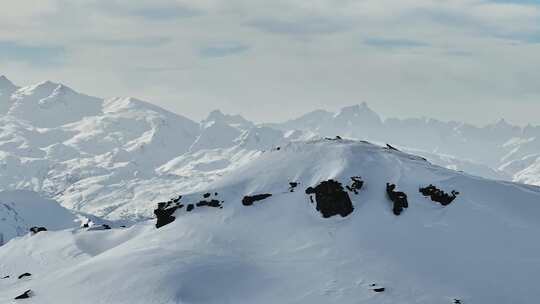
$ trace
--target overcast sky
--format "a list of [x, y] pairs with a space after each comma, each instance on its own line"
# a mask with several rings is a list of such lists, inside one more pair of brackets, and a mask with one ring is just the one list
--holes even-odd
[[27, 0], [23, 1], [0, 1], [0, 72], [20, 86], [48, 79], [61, 82], [81, 92], [102, 97], [135, 96], [197, 120], [201, 119], [212, 109], [219, 108], [230, 113], [239, 113], [257, 121], [279, 121], [319, 108], [331, 110], [365, 101], [375, 110], [385, 116], [412, 117], [427, 116], [480, 123], [492, 122], [503, 116], [513, 123], [540, 123], [540, 1], [437, 0], [197, 0], [185, 1], [163, 0]]

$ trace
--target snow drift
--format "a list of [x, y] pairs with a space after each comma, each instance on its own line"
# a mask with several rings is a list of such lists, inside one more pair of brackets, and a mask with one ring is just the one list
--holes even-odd
[[[319, 140], [294, 143], [269, 151], [194, 191], [182, 193], [181, 203], [191, 204], [210, 199], [218, 200], [223, 209], [201, 205], [188, 212], [185, 207], [174, 211], [175, 221], [158, 229], [153, 221], [105, 231], [68, 230], [17, 238], [0, 248], [0, 275], [12, 276], [0, 281], [0, 302], [7, 302], [30, 288], [34, 293], [27, 303], [365, 303], [453, 303], [455, 298], [465, 303], [531, 303], [540, 297], [534, 278], [540, 273], [540, 244], [534, 241], [539, 233], [540, 191], [537, 187], [484, 179], [432, 165], [423, 158], [363, 142], [342, 140]], [[352, 176], [361, 176], [364, 184], [358, 193], [347, 192], [355, 209], [348, 215], [323, 218], [304, 190], [330, 178], [346, 185]], [[421, 195], [418, 188], [432, 183], [447, 192], [455, 189], [461, 193], [454, 202], [444, 207]], [[401, 215], [395, 216], [386, 193], [386, 182], [391, 182], [408, 195], [409, 206]], [[273, 194], [246, 207], [242, 203], [242, 197], [263, 193]], [[19, 280], [13, 277], [24, 272], [32, 273], [31, 279]], [[374, 292], [372, 284], [384, 287], [384, 292]], [[291, 193], [290, 182], [298, 183]]]

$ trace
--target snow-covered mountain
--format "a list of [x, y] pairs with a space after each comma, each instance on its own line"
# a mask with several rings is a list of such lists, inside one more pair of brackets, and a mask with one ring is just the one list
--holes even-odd
[[[511, 125], [503, 119], [495, 123], [480, 127], [465, 123], [453, 122], [444, 122], [436, 119], [420, 118], [401, 119], [393, 118], [383, 119], [364, 103], [360, 105], [344, 108], [335, 113], [324, 111], [314, 111], [298, 118], [282, 123], [267, 124], [274, 128], [285, 130], [296, 129], [331, 137], [336, 135], [382, 143], [390, 143], [395, 146], [422, 154], [434, 163], [451, 168], [457, 168], [491, 178], [496, 177], [540, 185], [540, 179], [536, 177], [524, 179], [516, 172], [505, 170], [509, 163], [539, 154], [540, 148], [540, 127], [534, 126], [519, 127]], [[471, 165], [463, 166], [463, 161]]]
[[520, 128], [510, 125], [504, 121], [483, 127], [453, 122], [443, 122], [432, 119], [383, 119], [365, 104], [346, 107], [335, 113], [318, 110], [286, 123], [258, 125], [238, 115], [225, 114], [218, 110], [211, 112], [208, 117], [199, 123], [135, 98], [120, 98], [102, 99], [79, 93], [65, 85], [47, 81], [19, 88], [2, 75], [0, 84], [0, 188], [8, 190], [30, 190], [55, 200], [67, 208], [116, 220], [120, 219], [135, 221], [151, 217], [150, 206], [157, 201], [168, 198], [175, 193], [203, 186], [246, 162], [256, 158], [264, 151], [268, 151], [292, 141], [339, 136], [387, 143], [423, 156], [435, 164], [485, 177], [540, 184], [540, 173], [532, 160], [538, 153], [540, 128], [531, 126]]
[[[98, 98], [82, 94], [62, 84], [47, 82], [21, 87], [0, 76], [0, 190], [0, 258], [0, 303], [11, 303], [15, 297], [30, 289], [28, 303], [424, 303], [530, 303], [540, 297], [534, 278], [540, 273], [540, 245], [533, 241], [539, 233], [540, 191], [540, 176], [540, 126], [515, 127], [503, 120], [483, 127], [431, 119], [383, 119], [365, 103], [343, 108], [335, 113], [318, 110], [284, 123], [256, 124], [240, 116], [213, 111], [200, 123], [135, 98]], [[31, 226], [45, 226], [49, 231], [28, 234]], [[96, 225], [84, 228], [79, 226], [89, 220]]]
[[[15, 296], [31, 289], [29, 303], [306, 303], [531, 303], [540, 296], [534, 279], [540, 271], [538, 260], [540, 245], [533, 241], [539, 233], [540, 191], [538, 187], [485, 179], [433, 165], [421, 157], [359, 141], [328, 139], [289, 143], [264, 152], [204, 186], [176, 193], [183, 195], [176, 203], [164, 204], [160, 216], [174, 217], [172, 222], [156, 230], [155, 220], [138, 223], [128, 228], [94, 231], [79, 228], [19, 237], [0, 248], [0, 277], [11, 276], [0, 281], [0, 302], [10, 303]], [[431, 184], [446, 192], [460, 191], [455, 200], [445, 206], [421, 194], [418, 189]], [[408, 205], [398, 217], [393, 213], [394, 203], [388, 198], [386, 182], [397, 185], [397, 190], [407, 194]], [[343, 214], [323, 218], [324, 210]], [[25, 272], [31, 273], [30, 277], [16, 279]], [[356, 176], [363, 181], [362, 185], [353, 183]]]
[[[149, 202], [156, 195], [145, 190], [145, 185], [157, 176], [154, 169], [187, 152], [199, 134], [199, 124], [150, 104], [133, 98], [115, 98], [105, 100], [80, 94], [62, 84], [44, 82], [39, 84], [15, 89], [3, 103], [8, 109], [0, 119], [0, 184], [2, 188], [11, 190], [22, 189], [35, 191], [59, 201], [62, 205], [71, 209], [114, 218], [138, 218], [144, 213], [124, 206], [134, 201]], [[163, 185], [168, 183], [155, 182]]]

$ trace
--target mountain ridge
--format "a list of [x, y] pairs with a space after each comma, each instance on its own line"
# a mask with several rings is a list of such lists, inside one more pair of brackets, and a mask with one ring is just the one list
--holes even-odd
[[[114, 220], [138, 221], [152, 216], [147, 204], [160, 200], [189, 187], [199, 188], [243, 164], [260, 157], [264, 152], [279, 148], [291, 142], [338, 136], [345, 138], [365, 140], [380, 144], [389, 143], [405, 151], [413, 151], [444, 167], [492, 178], [520, 181], [540, 185], [540, 159], [532, 157], [537, 153], [539, 128], [530, 126], [518, 129], [504, 121], [484, 127], [477, 127], [463, 123], [443, 122], [433, 119], [382, 119], [365, 103], [344, 108], [336, 113], [320, 110], [313, 111], [289, 123], [275, 124], [255, 124], [239, 115], [226, 114], [218, 110], [212, 111], [207, 118], [198, 123], [186, 117], [163, 109], [153, 104], [130, 97], [123, 97], [103, 99], [82, 94], [61, 84], [50, 82], [42, 82], [38, 84], [17, 89], [16, 98], [8, 100], [14, 110], [0, 118], [0, 185], [7, 190], [31, 190], [58, 201], [65, 207]], [[43, 102], [50, 107], [36, 110], [33, 105]], [[499, 138], [492, 136], [502, 130], [507, 134]], [[74, 112], [57, 111], [67, 107]], [[68, 106], [88, 103], [93, 106]]]

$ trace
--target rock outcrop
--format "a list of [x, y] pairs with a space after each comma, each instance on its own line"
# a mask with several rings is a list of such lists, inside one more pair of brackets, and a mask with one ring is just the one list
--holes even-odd
[[30, 290], [28, 290], [26, 291], [22, 294], [14, 298], [15, 300], [24, 299], [30, 298], [32, 295], [32, 291]]
[[408, 208], [408, 203], [407, 196], [404, 192], [396, 191], [395, 192], [396, 185], [394, 184], [387, 183], [386, 185], [386, 189], [388, 197], [393, 203], [393, 213], [397, 216], [401, 214], [404, 208]]
[[18, 279], [22, 279], [23, 278], [32, 276], [32, 274], [27, 272], [25, 273], [24, 273], [18, 276]]
[[364, 183], [360, 176], [355, 176], [351, 177], [352, 184], [346, 186], [347, 190], [356, 194], [358, 194], [362, 187], [363, 187]]
[[294, 189], [300, 184], [297, 182], [289, 182], [289, 192], [294, 192]]
[[267, 198], [272, 196], [272, 194], [266, 193], [264, 194], [260, 194], [249, 196], [244, 196], [242, 200], [242, 204], [245, 206], [249, 206], [253, 205], [254, 202], [263, 200]]
[[446, 206], [453, 202], [459, 194], [459, 192], [452, 190], [450, 195], [442, 190], [439, 189], [435, 186], [431, 184], [426, 187], [420, 188], [419, 191], [423, 195], [427, 197], [428, 196], [430, 197], [432, 201], [437, 202], [444, 206]]
[[330, 180], [324, 181], [315, 187], [308, 187], [305, 192], [308, 195], [314, 194], [316, 202], [316, 210], [320, 212], [324, 218], [328, 218], [332, 216], [339, 215], [345, 217], [352, 213], [354, 209], [352, 202], [348, 194], [344, 189], [341, 183], [331, 179]]
[[44, 227], [40, 227], [34, 226], [29, 229], [32, 234], [36, 234], [40, 232], [46, 231], [48, 230]]
[[157, 209], [154, 210], [154, 214], [156, 215], [157, 220], [156, 224], [156, 228], [159, 228], [173, 222], [176, 219], [173, 215], [176, 210], [184, 206], [180, 203], [181, 195], [176, 199], [174, 199], [167, 202], [162, 202], [158, 203]]
[[206, 206], [211, 207], [222, 208], [221, 202], [219, 200], [213, 199], [211, 200], [206, 200], [208, 201], [203, 200], [198, 202], [196, 205], [197, 207], [201, 207]]

